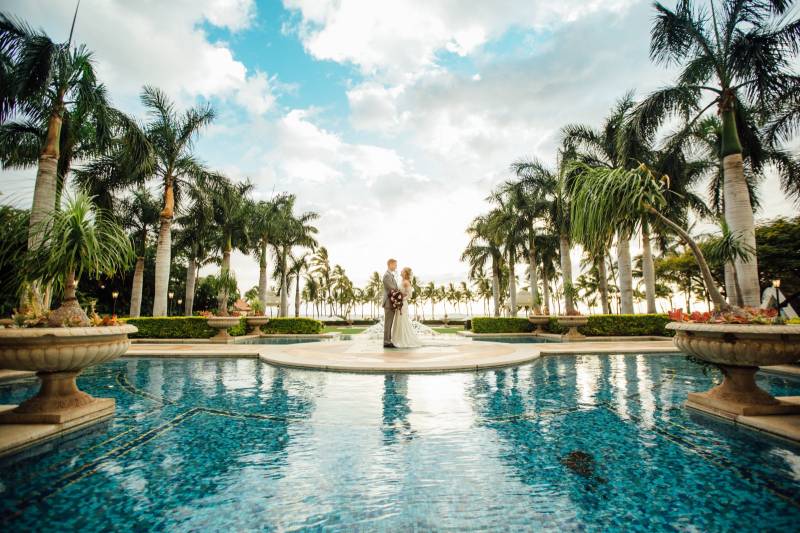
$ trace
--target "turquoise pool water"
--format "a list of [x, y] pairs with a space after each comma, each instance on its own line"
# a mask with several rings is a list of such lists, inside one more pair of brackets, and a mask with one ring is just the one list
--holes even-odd
[[[118, 410], [113, 422], [90, 433], [0, 463], [0, 528], [4, 531], [45, 530], [183, 531], [300, 530], [493, 530], [666, 531], [795, 530], [800, 522], [800, 448], [687, 411], [682, 407], [687, 391], [707, 388], [713, 380], [680, 356], [551, 356], [521, 367], [475, 373], [420, 375], [363, 375], [276, 369], [255, 360], [123, 359], [90, 370], [78, 381], [89, 393], [117, 398]], [[34, 382], [0, 385], [0, 403], [14, 403], [34, 392]], [[760, 381], [776, 394], [800, 394], [800, 382], [768, 375]]]

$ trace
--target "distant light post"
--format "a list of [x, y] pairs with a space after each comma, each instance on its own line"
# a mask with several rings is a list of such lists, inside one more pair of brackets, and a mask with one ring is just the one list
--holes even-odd
[[780, 279], [774, 279], [776, 280], [772, 280], [772, 285], [775, 291], [776, 302], [776, 306], [779, 316], [781, 313], [781, 309], [780, 294], [779, 289], [781, 284]]
[[167, 316], [170, 316], [172, 313], [172, 303], [174, 296], [174, 292], [170, 291], [168, 294], [169, 299], [168, 314]]
[[180, 312], [180, 307], [181, 307], [183, 303], [183, 299], [180, 299], [180, 297], [177, 301], [177, 305]]
[[115, 291], [112, 292], [113, 306], [112, 315], [115, 315], [116, 302], [119, 295], [119, 292], [115, 290]]

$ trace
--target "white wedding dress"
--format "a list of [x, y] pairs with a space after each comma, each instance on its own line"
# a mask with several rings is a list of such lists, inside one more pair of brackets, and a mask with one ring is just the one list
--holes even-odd
[[412, 287], [403, 283], [399, 289], [405, 299], [401, 310], [395, 314], [394, 321], [392, 327], [392, 344], [398, 348], [414, 348], [421, 347], [422, 343], [414, 331], [410, 316], [410, 311], [408, 301], [412, 294]]

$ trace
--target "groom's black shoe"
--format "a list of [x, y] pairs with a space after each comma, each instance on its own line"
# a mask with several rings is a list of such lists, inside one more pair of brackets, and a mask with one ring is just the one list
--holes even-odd
[[385, 348], [396, 348], [396, 346], [394, 344], [390, 343], [382, 345]]

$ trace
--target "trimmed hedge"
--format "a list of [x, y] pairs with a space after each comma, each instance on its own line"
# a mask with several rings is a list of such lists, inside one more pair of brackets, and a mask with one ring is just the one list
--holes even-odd
[[216, 334], [216, 330], [208, 326], [206, 318], [197, 316], [198, 317], [145, 317], [124, 319], [126, 323], [136, 326], [140, 330], [136, 333], [129, 336], [132, 338], [170, 338], [179, 339], [192, 338], [197, 339], [210, 338]]
[[324, 326], [322, 322], [317, 320], [306, 318], [287, 318], [271, 318], [267, 324], [261, 328], [267, 334], [318, 334], [322, 332]]
[[[639, 314], [635, 315], [587, 315], [588, 324], [577, 329], [586, 336], [674, 336], [673, 332], [665, 329], [665, 325], [671, 321], [667, 315], [657, 314]], [[506, 318], [481, 317], [472, 319], [472, 328], [474, 333], [523, 333], [533, 331], [533, 326], [524, 318]], [[545, 328], [548, 332], [559, 334], [564, 333], [568, 330], [559, 326], [555, 317], [551, 317], [549, 323]]]
[[472, 319], [472, 331], [477, 334], [486, 333], [528, 333], [533, 331], [534, 327], [526, 318], [510, 317], [476, 317]]
[[[139, 331], [129, 336], [133, 338], [170, 339], [205, 339], [214, 336], [217, 330], [208, 326], [206, 317], [198, 316], [190, 317], [145, 317], [124, 319], [125, 323], [136, 326]], [[245, 335], [247, 330], [245, 317], [242, 317], [238, 325], [231, 327], [228, 331], [230, 335], [235, 336]]]

